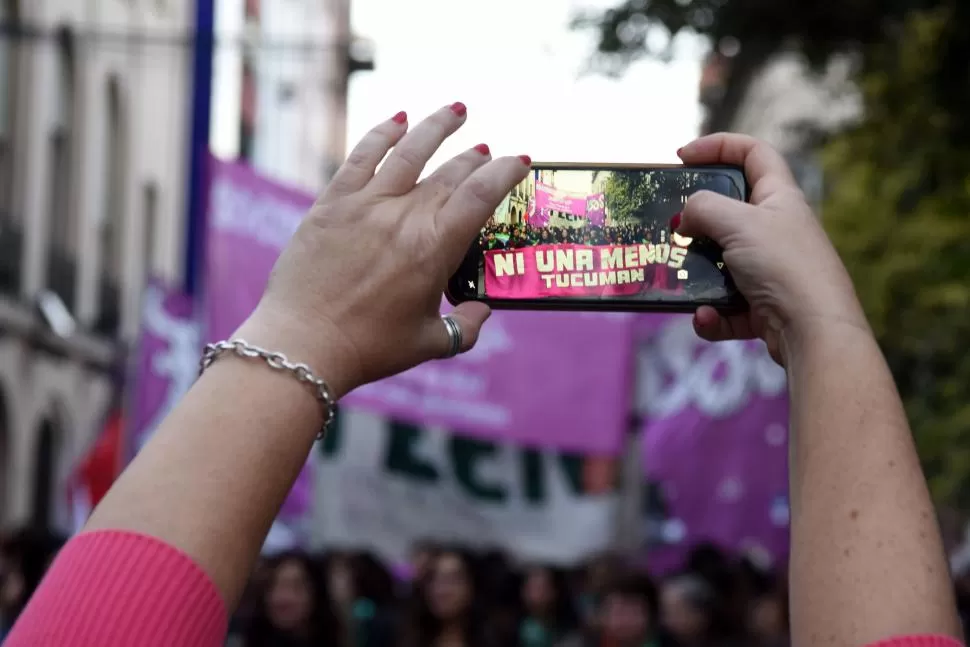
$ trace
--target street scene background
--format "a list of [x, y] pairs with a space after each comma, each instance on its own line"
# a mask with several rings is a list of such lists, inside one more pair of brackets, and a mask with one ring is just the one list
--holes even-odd
[[[458, 99], [468, 105], [470, 123], [444, 145], [430, 167], [484, 140], [496, 155], [527, 152], [535, 159], [568, 162], [674, 162], [676, 149], [701, 133], [730, 130], [761, 137], [782, 151], [845, 261], [901, 390], [936, 501], [964, 615], [970, 614], [970, 548], [964, 542], [970, 502], [970, 366], [961, 345], [968, 331], [970, 177], [966, 26], [970, 6], [951, 0], [898, 3], [786, 3], [635, 0], [446, 2], [362, 0], [1, 0], [0, 5], [0, 637], [13, 622], [63, 541], [81, 528], [92, 508], [196, 377], [203, 343], [227, 338], [257, 302], [278, 252], [355, 142], [372, 126], [405, 109], [413, 121]], [[683, 316], [497, 312], [473, 352], [446, 362], [434, 362], [350, 393], [331, 432], [314, 447], [268, 538], [249, 593], [232, 620], [233, 645], [279, 645], [271, 637], [314, 624], [331, 645], [440, 645], [428, 628], [469, 616], [497, 643], [535, 647], [630, 644], [640, 635], [661, 635], [669, 645], [785, 645], [787, 640], [787, 404], [785, 376], [759, 343], [706, 344]], [[625, 193], [592, 177], [567, 187], [548, 175], [517, 187], [497, 212], [495, 225], [522, 223], [535, 208], [537, 183], [585, 194], [584, 212], [600, 218], [599, 195]], [[573, 210], [547, 207], [549, 219], [568, 230]], [[617, 223], [629, 210], [614, 196]]]

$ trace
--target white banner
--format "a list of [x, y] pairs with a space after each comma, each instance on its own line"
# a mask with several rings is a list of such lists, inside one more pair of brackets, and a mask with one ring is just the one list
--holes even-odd
[[316, 473], [314, 544], [331, 547], [371, 548], [389, 561], [404, 561], [415, 542], [423, 540], [451, 541], [478, 548], [499, 548], [518, 558], [562, 564], [572, 564], [611, 545], [616, 531], [618, 498], [614, 491], [616, 462], [499, 444], [451, 434], [441, 430], [393, 423], [372, 414], [343, 410], [337, 427], [315, 451]]

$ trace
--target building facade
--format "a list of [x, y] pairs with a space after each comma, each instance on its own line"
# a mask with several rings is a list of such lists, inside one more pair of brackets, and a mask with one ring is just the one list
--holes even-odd
[[310, 191], [318, 191], [334, 173], [346, 154], [346, 113], [348, 81], [353, 72], [372, 69], [373, 62], [366, 42], [353, 36], [350, 26], [350, 0], [220, 0], [217, 11], [217, 42], [213, 118], [213, 152], [222, 158], [243, 160], [270, 178]]
[[141, 295], [148, 276], [179, 280], [183, 265], [185, 194], [192, 3], [173, 0], [0, 0], [0, 249], [0, 521], [5, 527], [31, 522], [63, 530], [71, 525], [64, 497], [72, 467], [95, 439], [110, 409], [119, 405], [119, 376], [138, 329]]
[[[833, 132], [859, 118], [862, 113], [861, 97], [854, 84], [852, 59], [847, 56], [834, 57], [824, 69], [818, 72], [811, 70], [801, 56], [793, 52], [782, 52], [766, 62], [743, 80], [744, 87], [728, 89], [724, 85], [732, 78], [729, 73], [732, 62], [730, 58], [716, 53], [707, 59], [701, 75], [700, 100], [708, 112], [707, 124], [723, 124], [723, 130], [748, 134], [768, 142], [785, 155], [808, 200], [817, 208], [823, 197], [822, 171], [816, 157], [818, 135]], [[728, 95], [740, 96], [739, 100], [728, 103], [723, 100]]]

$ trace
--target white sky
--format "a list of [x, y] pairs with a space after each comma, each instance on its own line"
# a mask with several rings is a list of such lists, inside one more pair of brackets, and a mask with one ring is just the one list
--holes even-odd
[[676, 161], [675, 150], [697, 135], [701, 116], [697, 95], [703, 45], [691, 36], [678, 39], [678, 56], [670, 65], [648, 60], [636, 64], [619, 80], [580, 75], [594, 44], [592, 35], [573, 32], [567, 27], [575, 8], [616, 4], [614, 0], [479, 0], [473, 1], [439, 0], [352, 0], [352, 19], [354, 32], [375, 42], [376, 71], [357, 74], [351, 84], [348, 111], [348, 151], [370, 127], [400, 110], [407, 110], [412, 124], [443, 105], [462, 100], [469, 108], [469, 122], [447, 142], [432, 161], [432, 167], [466, 148], [484, 141], [495, 155], [527, 154], [537, 161], [662, 163]]

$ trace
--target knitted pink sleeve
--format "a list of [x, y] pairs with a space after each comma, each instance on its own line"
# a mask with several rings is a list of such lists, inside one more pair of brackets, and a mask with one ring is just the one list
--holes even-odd
[[866, 647], [964, 647], [961, 642], [949, 636], [937, 635], [912, 635], [896, 637], [870, 644]]
[[225, 606], [210, 578], [185, 554], [153, 537], [120, 531], [99, 531], [79, 535], [68, 542], [52, 565], [47, 575], [5, 641], [2, 647], [173, 647], [221, 647], [225, 640], [228, 621]]

